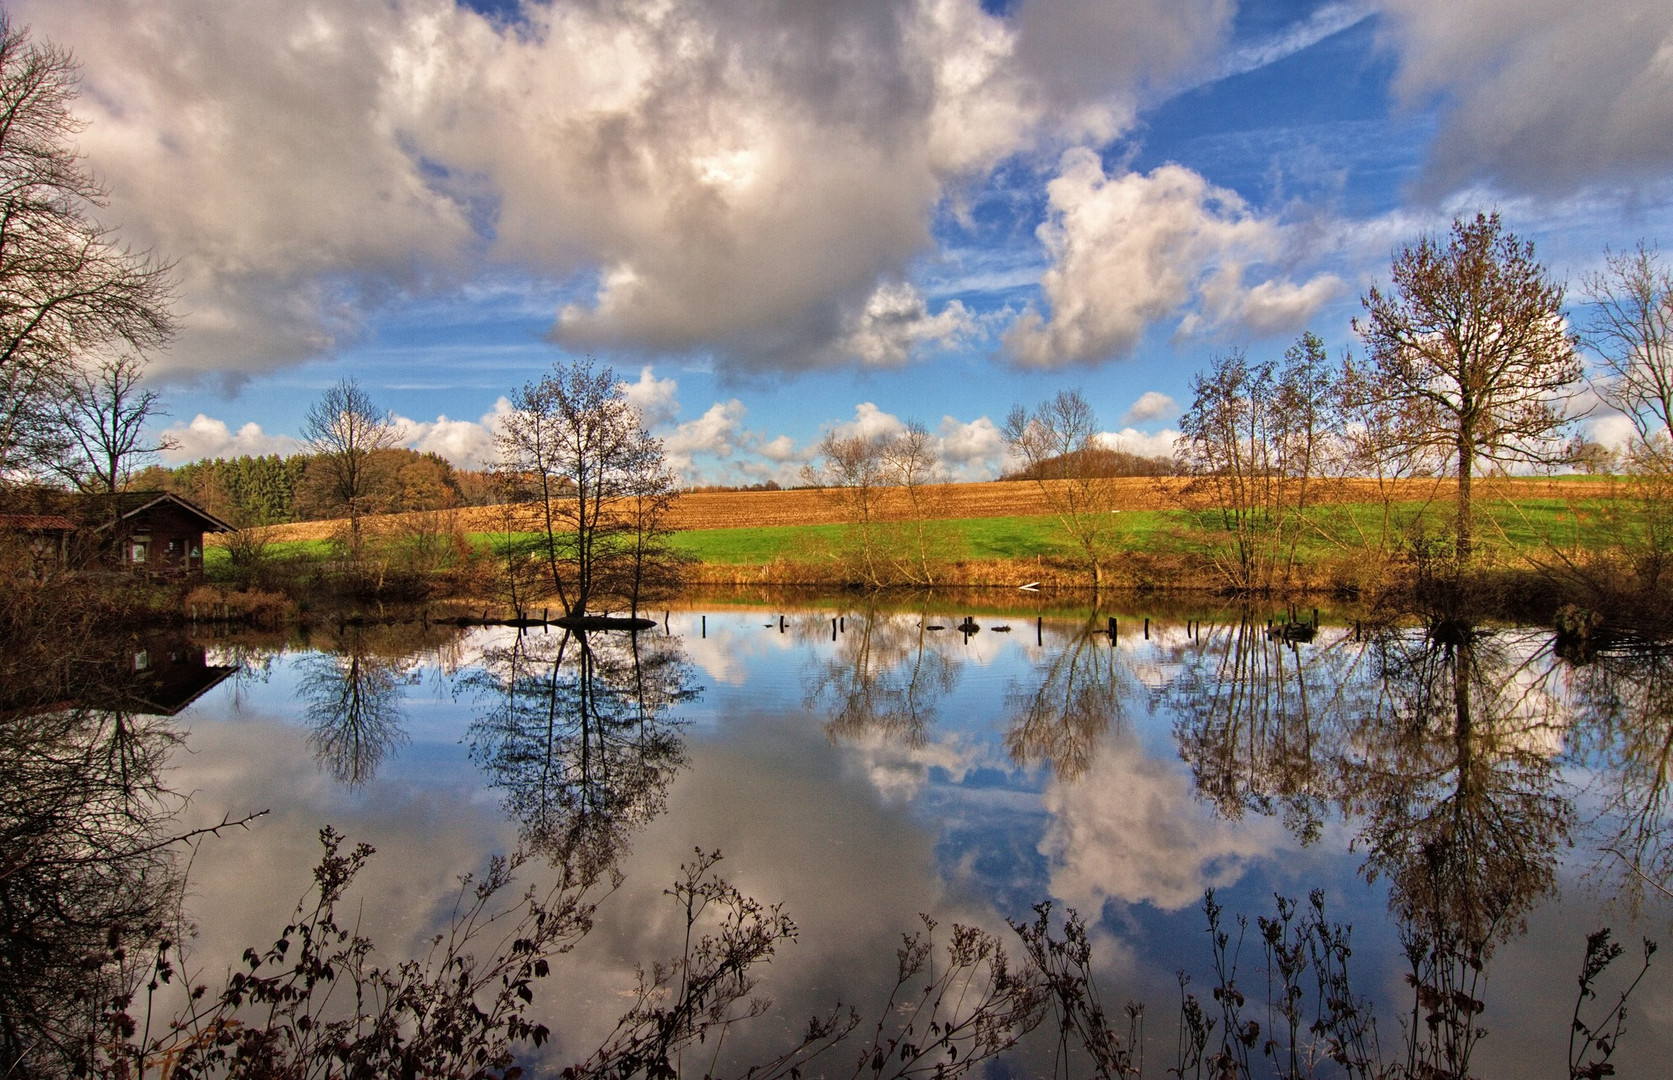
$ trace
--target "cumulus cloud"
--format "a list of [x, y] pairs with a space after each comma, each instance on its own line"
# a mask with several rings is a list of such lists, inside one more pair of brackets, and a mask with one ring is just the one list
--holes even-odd
[[639, 379], [632, 383], [621, 382], [620, 387], [627, 400], [639, 414], [642, 422], [647, 427], [659, 427], [672, 422], [681, 409], [677, 396], [678, 383], [675, 379], [656, 379], [652, 365], [645, 365], [641, 370]]
[[1103, 361], [1129, 353], [1150, 323], [1181, 314], [1194, 299], [1198, 308], [1185, 313], [1182, 332], [1239, 328], [1266, 334], [1298, 324], [1341, 287], [1339, 280], [1327, 275], [1298, 286], [1275, 278], [1246, 287], [1243, 278], [1249, 266], [1272, 262], [1284, 250], [1284, 228], [1275, 221], [1254, 215], [1235, 192], [1210, 185], [1200, 174], [1177, 165], [1164, 165], [1149, 173], [1106, 174], [1096, 152], [1079, 147], [1063, 154], [1058, 175], [1048, 185], [1049, 215], [1037, 231], [1053, 262], [1040, 283], [1051, 310], [1049, 318], [1034, 310], [1023, 313], [1003, 336], [1010, 357], [1021, 366], [1043, 368]]
[[705, 454], [722, 458], [730, 457], [739, 447], [753, 441], [742, 425], [747, 409], [737, 398], [722, 402], [716, 402], [697, 419], [680, 424], [663, 442], [670, 465], [680, 471], [690, 470], [692, 455]]
[[171, 446], [159, 455], [169, 464], [178, 464], [207, 458], [236, 457], [246, 455], [258, 456], [271, 454], [286, 455], [301, 451], [304, 447], [298, 439], [284, 435], [269, 435], [255, 422], [244, 423], [235, 434], [225, 421], [199, 413], [188, 423], [175, 422], [160, 434]]
[[873, 402], [863, 402], [857, 405], [852, 418], [830, 426], [829, 430], [840, 437], [847, 438], [857, 437], [867, 439], [887, 438], [905, 431], [906, 423], [897, 416], [884, 411]]
[[[425, 453], [433, 452], [460, 468], [482, 469], [494, 462], [494, 442], [511, 410], [510, 402], [502, 395], [491, 410], [476, 421], [455, 420], [443, 415], [430, 422], [395, 415], [391, 416], [399, 445]], [[308, 451], [305, 442], [288, 435], [269, 435], [255, 422], [245, 423], [234, 433], [226, 422], [200, 413], [189, 424], [176, 423], [160, 433], [174, 445], [161, 456], [172, 465], [201, 459], [271, 454], [285, 455]]]
[[1017, 17], [1019, 62], [1079, 125], [1085, 137], [1105, 142], [1129, 123], [1143, 89], [1167, 85], [1197, 68], [1226, 36], [1237, 5], [1231, 0], [1151, 0], [1114, 4], [1101, 0], [1032, 0], [1022, 5]]
[[1631, 446], [1637, 438], [1637, 430], [1632, 420], [1625, 415], [1618, 412], [1609, 411], [1596, 414], [1586, 421], [1586, 433], [1588, 438], [1612, 450], [1619, 451]]
[[503, 430], [504, 421], [513, 410], [509, 400], [502, 395], [490, 411], [476, 421], [454, 420], [442, 415], [433, 421], [420, 421], [398, 416], [393, 417], [402, 444], [417, 451], [436, 453], [457, 467], [472, 469], [488, 468], [495, 459], [495, 439]]
[[924, 299], [914, 287], [906, 283], [892, 283], [880, 286], [854, 320], [855, 324], [841, 346], [867, 366], [901, 367], [921, 348], [930, 345], [953, 346], [974, 330], [974, 319], [961, 302], [954, 300], [944, 306], [940, 313], [932, 316]]
[[951, 479], [961, 482], [974, 482], [992, 479], [1000, 473], [1006, 455], [1006, 446], [1003, 434], [989, 418], [984, 415], [966, 424], [951, 416], [943, 416], [937, 432], [937, 446], [941, 460]]
[[1603, 182], [1661, 180], [1673, 165], [1673, 7], [1660, 0], [1604, 0], [1580, 5], [1553, 0], [1484, 0], [1466, 5], [1437, 0], [1386, 0], [1383, 36], [1400, 57], [1395, 89], [1411, 104], [1444, 103], [1444, 119], [1427, 167], [1425, 183], [1431, 195], [1441, 195], [1471, 181], [1487, 180], [1502, 188], [1546, 194]]
[[1013, 18], [988, 13], [977, 0], [888, 0], [763, 6], [723, 0], [522, 3], [513, 19], [490, 19], [453, 0], [325, 0], [305, 5], [204, 5], [193, 0], [13, 0], [11, 16], [78, 54], [84, 73], [82, 148], [113, 194], [108, 216], [125, 238], [177, 262], [185, 331], [158, 371], [256, 373], [331, 351], [363, 335], [373, 313], [493, 271], [523, 274], [568, 288], [552, 332], [569, 346], [713, 353], [728, 365], [795, 369], [844, 361], [900, 364], [918, 347], [954, 340], [968, 318], [957, 303], [932, 313], [900, 281], [925, 249], [937, 207], [1010, 156], [1073, 133], [1111, 137], [1129, 122], [1137, 87], [1190, 67], [1224, 35], [1231, 1], [1025, 4]]
[[214, 6], [145, 0], [25, 2], [9, 5], [13, 18], [77, 54], [84, 75], [78, 112], [89, 121], [79, 144], [112, 193], [106, 220], [121, 227], [123, 238], [175, 262], [181, 281], [185, 333], [158, 370], [261, 370], [323, 352], [359, 333], [365, 312], [389, 292], [415, 283], [415, 267], [444, 274], [472, 237], [469, 202], [426, 171], [425, 161], [407, 144], [397, 60], [413, 29], [400, 6], [354, 1], [334, 6]]
[[1177, 403], [1171, 396], [1157, 391], [1147, 391], [1138, 398], [1122, 417], [1119, 422], [1124, 425], [1131, 425], [1170, 416], [1176, 415], [1178, 411]]
[[1103, 432], [1099, 434], [1100, 441], [1109, 448], [1148, 457], [1171, 458], [1182, 433], [1174, 429], [1165, 429], [1152, 433], [1144, 432], [1129, 426], [1115, 432]]
[[747, 425], [748, 409], [736, 398], [712, 404], [701, 416], [681, 423], [663, 438], [667, 464], [688, 483], [716, 483], [749, 484], [769, 482], [793, 484], [812, 450], [800, 447], [789, 435], [770, 436]]

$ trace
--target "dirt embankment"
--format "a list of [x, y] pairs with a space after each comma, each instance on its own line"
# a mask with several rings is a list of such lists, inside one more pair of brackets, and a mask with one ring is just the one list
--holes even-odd
[[[671, 517], [672, 528], [682, 530], [837, 524], [844, 520], [842, 511], [827, 494], [815, 490], [687, 493], [676, 501]], [[1042, 489], [1033, 481], [997, 481], [949, 485], [937, 495], [937, 517], [953, 519], [1049, 514], [1053, 511]], [[1478, 479], [1473, 487], [1476, 499], [1586, 498], [1604, 496], [1611, 490], [1608, 480]], [[1112, 479], [1114, 509], [1127, 511], [1175, 509], [1185, 504], [1185, 479], [1141, 477]], [[1381, 499], [1377, 485], [1369, 480], [1320, 482], [1312, 496], [1320, 501], [1373, 501]], [[275, 526], [270, 538], [276, 540], [326, 539], [341, 527], [339, 521], [318, 521]], [[457, 511], [459, 526], [468, 532], [493, 532], [504, 528], [503, 512], [497, 507], [472, 507]], [[1401, 483], [1398, 496], [1405, 500], [1449, 499], [1453, 492], [1452, 481], [1416, 480]], [[367, 520], [367, 527], [376, 530], [409, 524], [419, 515], [390, 515]]]

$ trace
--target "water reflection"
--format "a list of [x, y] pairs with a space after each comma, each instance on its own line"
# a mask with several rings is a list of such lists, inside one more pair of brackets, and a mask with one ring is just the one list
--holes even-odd
[[1359, 752], [1342, 760], [1341, 782], [1345, 809], [1361, 816], [1368, 874], [1386, 873], [1392, 885], [1391, 902], [1404, 920], [1482, 947], [1520, 929], [1529, 906], [1552, 890], [1558, 848], [1569, 843], [1576, 812], [1557, 770], [1566, 724], [1550, 651], [1530, 645], [1529, 636], [1445, 620], [1419, 632], [1382, 634], [1375, 642], [1381, 707], [1362, 716], [1352, 739]]
[[[1667, 765], [1673, 756], [1673, 658], [1650, 648], [1603, 650], [1578, 670], [1547, 648], [1548, 634], [1440, 620], [1358, 636], [1326, 625], [1310, 643], [1268, 636], [1263, 619], [1244, 614], [1192, 634], [1173, 624], [1111, 642], [1102, 616], [1067, 619], [1015, 634], [958, 632], [958, 617], [866, 607], [840, 615], [776, 617], [708, 614], [739, 685], [715, 689], [711, 721], [684, 727], [698, 689], [676, 636], [482, 631], [446, 652], [399, 647], [375, 628], [343, 628], [318, 655], [255, 652], [273, 681], [237, 687], [251, 723], [192, 722], [195, 748], [244, 743], [250, 758], [228, 790], [266, 772], [295, 804], [270, 824], [303, 833], [332, 820], [394, 854], [388, 936], [429, 934], [411, 899], [510, 836], [571, 865], [613, 869], [633, 840], [633, 875], [602, 927], [615, 931], [568, 981], [579, 1013], [613, 1017], [615, 977], [661, 955], [644, 923], [671, 866], [697, 842], [721, 847], [761, 898], [789, 898], [808, 941], [774, 963], [776, 997], [812, 1011], [872, 987], [871, 953], [889, 955], [912, 910], [994, 927], [1046, 897], [1079, 907], [1121, 977], [1107, 985], [1166, 1008], [1153, 976], [1205, 965], [1198, 905], [1205, 885], [1223, 886], [1228, 911], [1265, 911], [1255, 894], [1325, 885], [1368, 937], [1361, 989], [1378, 993], [1404, 944], [1417, 998], [1444, 1005], [1433, 1025], [1414, 1023], [1413, 1059], [1441, 1074], [1467, 1071], [1488, 967], [1511, 970], [1539, 943], [1514, 937], [1557, 885], [1563, 848], [1592, 824], [1618, 858], [1609, 868], [1648, 894], [1669, 881]], [[92, 1031], [77, 963], [110, 961], [109, 925], [169, 933], [181, 882], [151, 843], [166, 838], [170, 798], [156, 781], [176, 737], [166, 723], [110, 707], [38, 708], [68, 698], [57, 686], [31, 690], [31, 725], [7, 727], [0, 790], [5, 815], [0, 917], [29, 930], [0, 956], [0, 1033], [10, 1054], [40, 1035], [15, 1019], [41, 1015], [64, 1031]], [[30, 852], [79, 850], [78, 828], [116, 854], [102, 879]], [[914, 784], [887, 786], [874, 766], [882, 743], [917, 766]], [[39, 845], [23, 824], [40, 789], [53, 801]], [[309, 751], [356, 797], [294, 782], [316, 772]], [[248, 889], [249, 865], [237, 865], [220, 896]], [[413, 687], [428, 677], [443, 691], [427, 704]], [[291, 726], [265, 722], [270, 698]], [[505, 813], [480, 794], [486, 777]], [[1380, 889], [1351, 889], [1357, 871]], [[297, 764], [281, 775], [274, 754]]]
[[177, 639], [131, 637], [101, 644], [61, 642], [60, 661], [7, 684], [9, 702], [33, 701], [33, 708], [9, 708], [0, 719], [0, 1075], [24, 1075], [20, 1061], [72, 1073], [94, 1061], [123, 998], [132, 991], [145, 955], [162, 939], [178, 936], [182, 876], [168, 849], [171, 822], [184, 801], [164, 781], [167, 759], [182, 740], [167, 717], [228, 673], [204, 664], [204, 652]]
[[828, 630], [836, 644], [830, 655], [818, 661], [809, 673], [805, 693], [806, 706], [827, 716], [825, 727], [830, 738], [857, 741], [876, 737], [914, 750], [924, 747], [942, 702], [958, 683], [960, 665], [949, 649], [960, 638], [932, 620], [927, 607], [913, 615], [883, 611], [874, 606], [834, 617], [805, 629], [821, 636]]
[[1005, 696], [1008, 719], [1004, 746], [1018, 765], [1048, 764], [1061, 780], [1076, 780], [1086, 773], [1099, 744], [1109, 730], [1124, 719], [1126, 701], [1136, 687], [1130, 669], [1095, 613], [1090, 613], [1083, 625], [1043, 646], [1028, 678], [1012, 681]]
[[1636, 911], [1649, 894], [1665, 898], [1673, 884], [1673, 741], [1673, 650], [1660, 643], [1630, 643], [1597, 652], [1572, 674], [1577, 758], [1594, 763], [1594, 782], [1601, 809], [1594, 831], [1601, 867], [1611, 871], [1610, 888]]
[[1354, 678], [1363, 657], [1356, 649], [1318, 647], [1272, 634], [1246, 609], [1233, 622], [1203, 630], [1172, 647], [1179, 673], [1161, 690], [1160, 701], [1175, 715], [1174, 732], [1182, 759], [1190, 766], [1198, 792], [1224, 816], [1235, 821], [1248, 812], [1279, 815], [1304, 844], [1317, 840], [1331, 802], [1330, 760], [1338, 751], [1329, 740], [1344, 729], [1343, 715], [1364, 704], [1364, 680]]
[[521, 826], [523, 841], [557, 863], [608, 866], [624, 851], [631, 834], [663, 811], [668, 786], [686, 761], [679, 729], [683, 722], [669, 711], [700, 694], [676, 639], [640, 633], [567, 631], [557, 634], [519, 635], [508, 644], [484, 649], [479, 669], [464, 680], [486, 705], [466, 732], [472, 757], [504, 795], [504, 808]]
[[349, 628], [332, 652], [316, 652], [302, 659], [297, 693], [303, 705], [303, 715], [311, 729], [308, 741], [318, 761], [340, 782], [353, 787], [370, 780], [385, 757], [406, 738], [402, 688], [412, 680], [416, 668], [411, 658], [381, 656], [374, 652], [362, 627]]

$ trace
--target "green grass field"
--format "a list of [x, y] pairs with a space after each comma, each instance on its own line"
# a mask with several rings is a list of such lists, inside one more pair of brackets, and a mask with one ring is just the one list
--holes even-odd
[[[1479, 505], [1478, 545], [1528, 552], [1551, 545], [1565, 548], [1596, 549], [1606, 546], [1617, 531], [1607, 504], [1599, 499], [1572, 504], [1555, 498]], [[823, 525], [705, 530], [675, 534], [676, 549], [704, 562], [725, 565], [760, 565], [778, 558], [798, 559], [840, 545], [844, 526]], [[949, 520], [937, 523], [963, 557], [986, 560], [1073, 554], [1073, 547], [1055, 517], [1044, 515]], [[1117, 548], [1166, 552], [1198, 552], [1220, 526], [1218, 513], [1171, 510], [1121, 512], [1113, 529]], [[1304, 558], [1321, 557], [1364, 546], [1364, 538], [1377, 536], [1383, 527], [1383, 507], [1375, 504], [1338, 504], [1319, 508], [1308, 515], [1313, 527], [1304, 533], [1297, 552]], [[1439, 535], [1449, 527], [1454, 511], [1449, 503], [1396, 505], [1391, 508], [1390, 527], [1401, 536], [1408, 535], [1421, 519], [1425, 530]]]
[[[1479, 504], [1477, 535], [1480, 548], [1529, 553], [1553, 546], [1568, 550], [1602, 550], [1619, 533], [1619, 523], [1607, 500], [1536, 499]], [[778, 559], [797, 561], [815, 559], [843, 545], [844, 525], [809, 525], [687, 531], [672, 536], [674, 549], [702, 562], [720, 565], [766, 565]], [[995, 560], [1072, 555], [1075, 549], [1054, 516], [1040, 515], [945, 520], [935, 523], [956, 558]], [[1115, 521], [1114, 544], [1118, 549], [1172, 553], [1200, 552], [1214, 541], [1221, 522], [1217, 511], [1121, 511]], [[1383, 528], [1383, 506], [1363, 503], [1321, 506], [1309, 514], [1310, 529], [1304, 530], [1296, 551], [1303, 560], [1324, 558], [1361, 548]], [[1424, 529], [1439, 536], [1449, 527], [1453, 511], [1450, 503], [1398, 504], [1392, 507], [1390, 528], [1402, 537], [1410, 534], [1421, 519]], [[268, 547], [268, 557], [279, 560], [321, 561], [331, 553], [329, 540], [275, 542]], [[204, 567], [214, 577], [230, 571], [230, 557], [225, 547], [207, 547]], [[504, 541], [503, 534], [472, 534], [469, 539], [479, 550], [496, 551]]]

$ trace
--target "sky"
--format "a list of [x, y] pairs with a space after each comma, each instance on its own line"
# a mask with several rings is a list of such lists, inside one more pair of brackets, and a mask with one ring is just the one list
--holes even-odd
[[[1360, 348], [1350, 322], [1398, 248], [1476, 211], [1495, 211], [1569, 290], [1571, 319], [1585, 320], [1584, 282], [1612, 251], [1673, 238], [1673, 6], [1662, 0], [1331, 0], [843, 0], [326, 0], [230, 4], [201, 0], [3, 0], [7, 17], [75, 54], [82, 68], [78, 147], [110, 196], [98, 215], [120, 241], [174, 263], [181, 332], [150, 364], [167, 413], [154, 427], [177, 445], [163, 460], [294, 451], [308, 404], [347, 377], [397, 417], [408, 444], [475, 468], [492, 461], [494, 430], [515, 392], [558, 364], [589, 356], [612, 369], [690, 483], [793, 482], [825, 432], [872, 433], [923, 422], [955, 479], [988, 479], [1004, 470], [1003, 418], [1072, 387], [1088, 397], [1111, 443], [1141, 453], [1168, 453], [1194, 374], [1228, 348], [1274, 357], [1310, 328], [1337, 354]], [[1624, 420], [1595, 411], [1583, 424], [1604, 442], [1623, 438]]]

